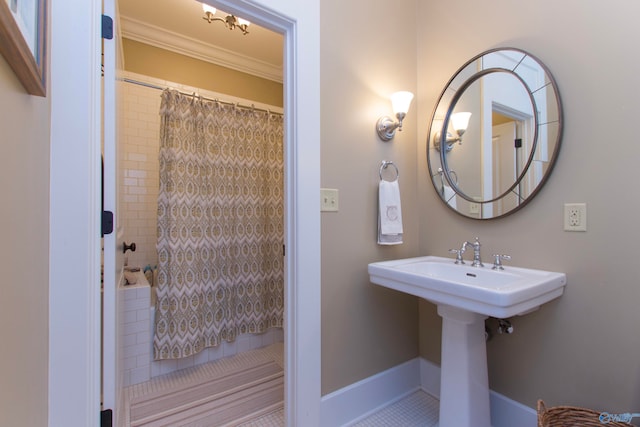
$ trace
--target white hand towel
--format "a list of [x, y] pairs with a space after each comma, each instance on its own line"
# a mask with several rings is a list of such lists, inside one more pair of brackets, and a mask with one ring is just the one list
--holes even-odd
[[443, 189], [443, 195], [445, 202], [449, 204], [452, 208], [456, 209], [456, 194], [453, 189], [449, 186], [444, 184]]
[[378, 224], [378, 244], [383, 245], [396, 245], [402, 243], [403, 233], [400, 194], [398, 179], [392, 182], [381, 180], [379, 186], [379, 201]]

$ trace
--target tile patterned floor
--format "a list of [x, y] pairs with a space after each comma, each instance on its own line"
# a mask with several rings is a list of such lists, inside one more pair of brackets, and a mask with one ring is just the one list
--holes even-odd
[[[428, 394], [423, 391], [419, 390], [391, 405], [352, 425], [352, 427], [435, 427], [438, 423], [438, 413], [439, 403], [437, 399]], [[242, 427], [284, 427], [284, 410], [279, 410], [255, 419], [242, 425]]]
[[[425, 392], [419, 390], [367, 417], [353, 424], [352, 427], [433, 427], [437, 426], [439, 409], [439, 401]], [[127, 400], [137, 395], [143, 394], [170, 386], [176, 382], [193, 381], [201, 377], [219, 374], [220, 370], [228, 369], [235, 364], [252, 361], [274, 360], [283, 366], [283, 346], [280, 344], [248, 352], [229, 358], [170, 374], [161, 377], [157, 377], [148, 382], [129, 387], [124, 391]], [[244, 423], [239, 427], [281, 427], [285, 426], [284, 407]], [[123, 424], [128, 426], [128, 416]]]
[[284, 408], [282, 408], [269, 414], [264, 415], [255, 419], [240, 425], [239, 427], [281, 427], [285, 426]]
[[[437, 427], [439, 410], [439, 400], [422, 391], [417, 391], [395, 403], [352, 425], [352, 427]], [[242, 425], [242, 427], [283, 427], [285, 422], [284, 417], [284, 410], [280, 410], [253, 420]]]
[[439, 411], [439, 401], [423, 391], [417, 391], [361, 421], [353, 424], [353, 427], [431, 427], [437, 426]]

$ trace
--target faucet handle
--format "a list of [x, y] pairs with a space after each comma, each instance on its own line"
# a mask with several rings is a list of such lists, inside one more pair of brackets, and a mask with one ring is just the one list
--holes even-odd
[[504, 270], [504, 268], [502, 264], [502, 260], [511, 260], [511, 256], [509, 255], [499, 254], [495, 254], [493, 255], [494, 259], [494, 264], [492, 268], [494, 270]]
[[464, 259], [463, 261], [462, 255], [464, 252], [464, 250], [452, 249], [448, 249], [449, 253], [456, 254], [456, 257], [455, 264], [465, 264]]

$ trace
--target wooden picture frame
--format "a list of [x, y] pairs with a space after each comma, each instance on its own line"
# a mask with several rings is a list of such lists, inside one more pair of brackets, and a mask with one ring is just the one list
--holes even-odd
[[32, 95], [46, 97], [46, 44], [47, 0], [0, 0], [0, 51], [28, 93]]

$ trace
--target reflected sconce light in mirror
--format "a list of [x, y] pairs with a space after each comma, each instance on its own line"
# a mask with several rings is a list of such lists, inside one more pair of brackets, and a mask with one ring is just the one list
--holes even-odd
[[411, 92], [403, 91], [392, 93], [391, 97], [392, 107], [397, 120], [396, 122], [391, 118], [387, 116], [381, 117], [376, 124], [376, 128], [379, 138], [385, 142], [391, 140], [395, 135], [396, 130], [402, 131], [402, 123], [408, 111], [414, 95]]
[[205, 14], [203, 19], [210, 23], [217, 21], [223, 22], [227, 27], [230, 30], [237, 28], [245, 35], [248, 34], [248, 29], [250, 22], [244, 19], [235, 16], [229, 13], [225, 18], [217, 17], [215, 16], [216, 8], [206, 4], [202, 4], [202, 8]]
[[[451, 115], [451, 123], [453, 128], [456, 133], [455, 137], [449, 132], [447, 132], [446, 139], [446, 145], [445, 149], [447, 153], [452, 150], [453, 146], [457, 141], [460, 145], [462, 142], [462, 137], [468, 127], [469, 121], [472, 114], [471, 112], [459, 112]], [[434, 139], [434, 147], [438, 150], [440, 150], [441, 136], [442, 138], [441, 132], [436, 132]]]

